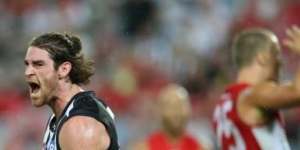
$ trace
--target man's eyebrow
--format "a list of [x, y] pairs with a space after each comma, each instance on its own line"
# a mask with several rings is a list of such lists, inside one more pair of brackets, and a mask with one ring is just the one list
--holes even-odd
[[[31, 60], [32, 64], [45, 64], [45, 61], [43, 60], [32, 60], [32, 62]], [[29, 61], [28, 60], [24, 60], [24, 64], [27, 65], [29, 64]]]
[[33, 60], [32, 63], [35, 64], [44, 64], [46, 62], [42, 60]]

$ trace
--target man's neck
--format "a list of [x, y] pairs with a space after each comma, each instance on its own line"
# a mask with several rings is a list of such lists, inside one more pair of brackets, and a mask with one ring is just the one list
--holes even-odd
[[184, 130], [176, 131], [175, 133], [173, 130], [173, 132], [167, 129], [163, 128], [162, 131], [172, 143], [176, 143], [182, 136], [184, 132]]
[[253, 85], [254, 85], [260, 82], [261, 80], [260, 74], [260, 70], [259, 70], [258, 66], [254, 66], [255, 65], [251, 66], [248, 66], [241, 69], [238, 73], [237, 82], [240, 83], [247, 83]]
[[71, 84], [69, 85], [64, 86], [60, 88], [59, 88], [54, 100], [53, 98], [52, 102], [51, 100], [50, 106], [52, 110], [56, 117], [60, 117], [61, 114], [65, 108], [68, 103], [72, 98], [74, 96], [78, 93], [82, 91], [81, 87], [75, 84]]

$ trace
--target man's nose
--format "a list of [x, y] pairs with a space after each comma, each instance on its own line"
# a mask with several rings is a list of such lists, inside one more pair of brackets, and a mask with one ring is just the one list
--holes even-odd
[[25, 76], [28, 77], [34, 74], [34, 72], [33, 68], [29, 65], [27, 67], [26, 65], [25, 72]]

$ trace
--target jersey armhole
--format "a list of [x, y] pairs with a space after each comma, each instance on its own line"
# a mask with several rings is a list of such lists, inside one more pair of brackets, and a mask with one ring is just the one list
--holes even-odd
[[[235, 107], [237, 115], [239, 116], [237, 117], [241, 119], [238, 119], [244, 124], [251, 128], [256, 128], [264, 126], [265, 124], [263, 123], [249, 124], [243, 120], [238, 110], [238, 104], [240, 100], [244, 101], [246, 100], [242, 98], [244, 97], [251, 92], [252, 88], [251, 90], [251, 87], [248, 87], [246, 88], [242, 91], [241, 92], [238, 97], [235, 98], [237, 98], [236, 103], [236, 107]], [[257, 109], [254, 111], [258, 111], [256, 112], [261, 114], [259, 115], [264, 115], [263, 113], [264, 110], [258, 107], [253, 109]]]

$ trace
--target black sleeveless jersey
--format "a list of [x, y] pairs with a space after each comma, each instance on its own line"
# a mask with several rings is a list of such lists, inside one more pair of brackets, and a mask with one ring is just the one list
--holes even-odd
[[114, 115], [109, 107], [102, 101], [95, 96], [94, 92], [90, 91], [85, 91], [77, 94], [70, 100], [64, 109], [62, 115], [57, 119], [53, 114], [48, 121], [46, 130], [44, 135], [43, 144], [43, 150], [61, 150], [58, 139], [61, 127], [67, 120], [74, 116], [86, 116], [91, 117], [102, 123], [106, 128], [107, 132], [110, 137], [110, 145], [108, 150], [119, 150], [119, 146], [118, 141], [116, 130], [114, 124]]

